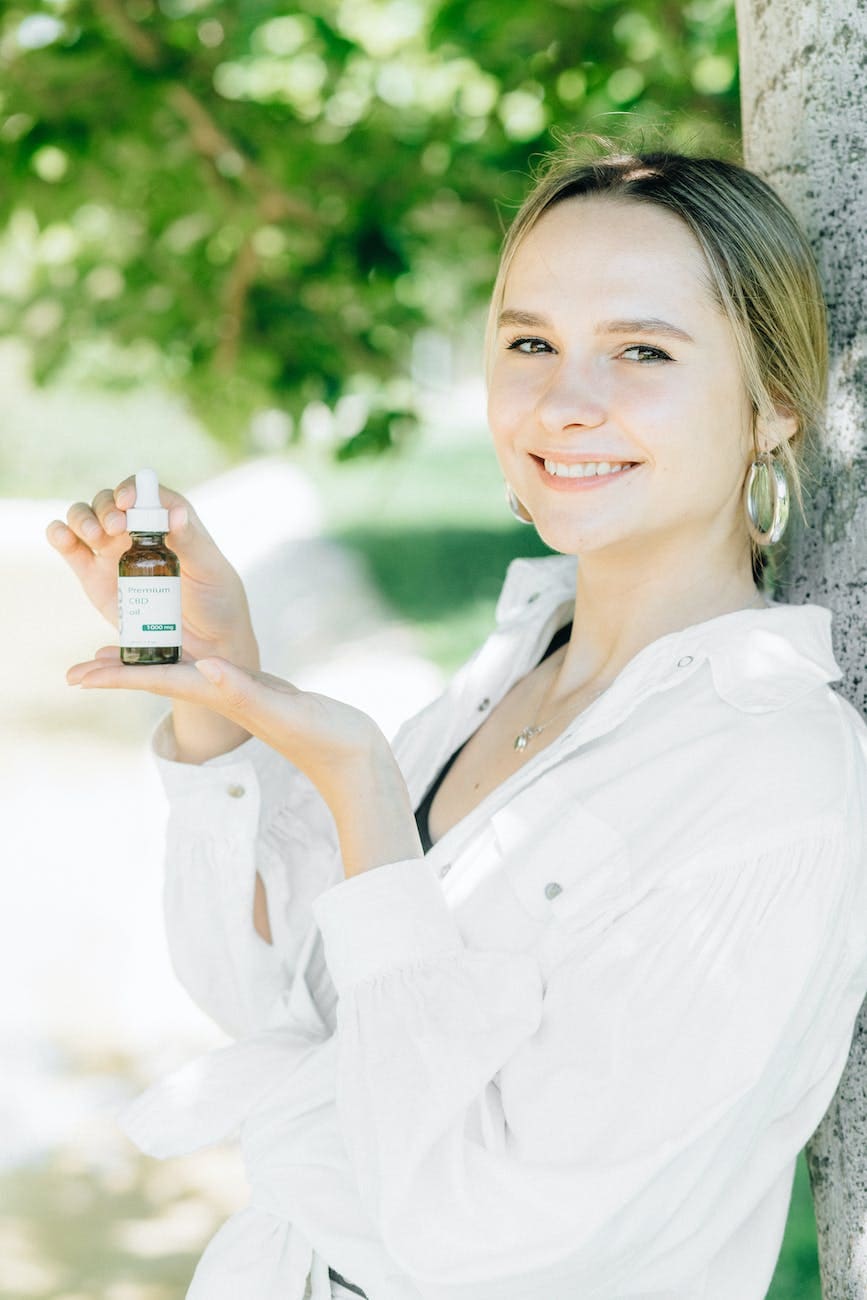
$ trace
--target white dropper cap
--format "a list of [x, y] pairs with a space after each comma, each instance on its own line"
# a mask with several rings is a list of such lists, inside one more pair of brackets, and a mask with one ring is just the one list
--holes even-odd
[[154, 470], [146, 468], [138, 471], [135, 476], [136, 486], [135, 505], [126, 510], [127, 532], [167, 533], [169, 527], [169, 517], [168, 510], [160, 505], [158, 485], [158, 476]]

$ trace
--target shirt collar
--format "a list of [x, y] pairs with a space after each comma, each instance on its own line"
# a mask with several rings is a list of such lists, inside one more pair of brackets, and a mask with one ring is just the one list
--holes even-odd
[[[648, 684], [652, 678], [685, 676], [683, 669], [709, 661], [716, 692], [730, 704], [746, 712], [762, 712], [785, 707], [825, 683], [843, 678], [832, 647], [832, 610], [820, 605], [797, 605], [775, 602], [766, 609], [744, 609], [719, 616], [660, 637], [640, 651], [623, 672]], [[536, 629], [562, 604], [569, 610], [557, 625], [562, 626], [574, 610], [577, 556], [556, 554], [545, 557], [519, 557], [510, 563], [495, 610], [497, 626], [515, 625]]]

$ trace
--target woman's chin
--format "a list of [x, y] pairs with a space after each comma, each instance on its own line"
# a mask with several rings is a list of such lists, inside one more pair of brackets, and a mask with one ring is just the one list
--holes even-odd
[[615, 531], [575, 527], [575, 522], [556, 517], [552, 512], [543, 510], [533, 520], [536, 531], [543, 542], [552, 550], [564, 554], [583, 555], [602, 550], [622, 539]]

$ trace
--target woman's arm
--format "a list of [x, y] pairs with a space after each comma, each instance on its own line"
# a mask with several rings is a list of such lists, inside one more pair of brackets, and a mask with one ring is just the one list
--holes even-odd
[[[320, 891], [349, 873], [362, 873], [396, 857], [423, 856], [405, 783], [385, 737], [372, 719], [354, 707], [297, 688], [268, 674], [248, 671], [218, 658], [142, 669], [118, 664], [115, 647], [104, 647], [93, 661], [70, 668], [68, 680], [85, 688], [149, 690], [192, 708], [207, 710], [248, 732], [251, 739], [198, 765], [181, 761], [171, 719], [164, 719], [154, 741], [171, 807], [167, 838], [166, 912], [170, 951], [178, 976], [199, 1003], [230, 1033], [237, 1034], [275, 1023], [292, 1003], [294, 981], [307, 975], [296, 967], [300, 951], [315, 959], [311, 901]], [[333, 996], [324, 967], [311, 977], [326, 1004]], [[317, 1003], [317, 990], [307, 988], [307, 1005]]]
[[726, 863], [657, 892], [553, 971], [547, 987], [529, 955], [467, 951], [430, 890], [404, 871], [398, 893], [385, 878], [356, 881], [326, 891], [313, 905], [338, 993], [338, 1115], [364, 1204], [371, 1207], [389, 1255], [431, 1296], [497, 1296], [503, 1279], [524, 1279], [524, 1295], [550, 1295], [556, 1278], [613, 1298], [638, 1280], [651, 1291], [656, 1268], [663, 1284], [668, 1253], [681, 1251], [705, 1265], [796, 1156], [831, 1102], [867, 986], [867, 954], [845, 948], [850, 920], [864, 918], [863, 869], [845, 832], [825, 826], [783, 842], [773, 851]]
[[[316, 928], [310, 908], [316, 893], [343, 879], [336, 828], [327, 806], [302, 772], [255, 737], [198, 765], [176, 761], [171, 715], [166, 715], [154, 731], [151, 750], [168, 802], [164, 863], [163, 905], [168, 948], [175, 974], [195, 1003], [233, 1038], [285, 1019], [294, 992], [303, 993], [326, 1023], [332, 1018], [335, 996], [321, 955], [310, 948], [310, 932]], [[257, 891], [261, 899], [257, 923]]]
[[[546, 979], [533, 952], [467, 949], [434, 874], [412, 860], [387, 864], [325, 890], [313, 904], [338, 994], [336, 1035], [319, 1046], [263, 1035], [185, 1069], [183, 1086], [166, 1079], [132, 1106], [126, 1130], [151, 1155], [177, 1154], [220, 1138], [239, 1125], [253, 1201], [211, 1242], [202, 1265], [208, 1277], [230, 1275], [243, 1265], [250, 1294], [273, 1300], [285, 1292], [284, 1261], [294, 1225], [313, 1241], [358, 1242], [332, 1261], [372, 1294], [381, 1268], [402, 1275], [427, 1300], [518, 1300], [591, 1294], [598, 1300], [616, 1300], [632, 1291], [692, 1294], [688, 1289], [791, 1171], [795, 1158], [827, 1109], [847, 1059], [853, 1027], [867, 987], [863, 841], [830, 820], [785, 831], [773, 849], [681, 865], [631, 909], [598, 916]], [[267, 1239], [251, 1265], [249, 1242]]]
[[[428, 1297], [572, 1294], [618, 1297], [639, 1279], [646, 1290], [665, 1289], [684, 1260], [700, 1271], [782, 1174], [820, 1121], [839, 1079], [867, 984], [863, 848], [844, 826], [820, 825], [793, 832], [772, 850], [681, 872], [556, 967], [546, 987], [532, 955], [466, 950], [433, 880], [399, 865], [334, 887], [313, 903], [339, 996], [337, 1105], [341, 1132], [362, 1194], [390, 1255]], [[524, 1291], [507, 1290], [506, 1279], [521, 1280]]]
[[347, 774], [348, 805], [339, 825], [311, 782], [287, 760], [256, 739], [203, 765], [177, 764], [160, 755], [171, 752], [171, 723], [167, 717], [154, 735], [157, 762], [170, 802], [166, 852], [164, 904], [169, 951], [177, 975], [196, 1003], [234, 1037], [275, 1023], [290, 1004], [295, 981], [306, 981], [308, 995], [326, 1022], [332, 1017], [335, 995], [319, 952], [311, 948], [310, 956], [321, 961], [307, 970], [298, 963], [316, 928], [311, 909], [313, 898], [351, 872], [370, 870], [378, 863], [422, 854], [403, 779], [388, 749]]

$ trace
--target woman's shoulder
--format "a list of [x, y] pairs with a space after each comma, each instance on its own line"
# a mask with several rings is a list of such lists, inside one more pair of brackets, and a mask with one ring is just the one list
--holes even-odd
[[[802, 770], [832, 774], [838, 786], [844, 783], [844, 776], [864, 778], [867, 767], [867, 720], [846, 696], [848, 685], [843, 668], [836, 657], [833, 642], [834, 612], [823, 605], [773, 602], [749, 630], [749, 640], [740, 657], [739, 702], [749, 713], [751, 707], [748, 678], [755, 682], [755, 710], [762, 722], [754, 731], [763, 731], [763, 743], [772, 749], [777, 762], [785, 768], [787, 758]], [[725, 694], [726, 671], [721, 669], [716, 685]], [[770, 671], [763, 671], [765, 658], [773, 665]]]
[[[747, 852], [758, 841], [785, 843], [823, 826], [830, 836], [848, 836], [856, 853], [867, 854], [865, 815], [867, 808], [867, 722], [843, 693], [847, 686], [830, 647], [831, 611], [813, 606], [744, 612], [697, 630], [693, 676], [680, 688], [653, 694], [638, 715], [618, 783], [617, 820], [628, 834], [634, 856], [674, 860], [683, 855]], [[646, 816], [646, 790], [654, 791], [650, 817]], [[610, 791], [600, 797], [607, 809]]]
[[838, 788], [846, 774], [854, 777], [867, 762], [867, 721], [845, 697], [847, 682], [833, 647], [833, 610], [821, 605], [769, 602], [766, 609], [742, 611], [707, 624], [708, 656], [715, 695], [726, 707], [722, 729], [750, 767], [749, 758], [766, 766], [770, 779], [775, 771], [801, 771], [832, 776]]
[[820, 685], [780, 710], [751, 717], [752, 726], [746, 728], [741, 752], [748, 767], [756, 767], [765, 773], [765, 783], [772, 788], [776, 782], [785, 780], [796, 807], [832, 808], [836, 802], [848, 804], [860, 794], [862, 801], [867, 787], [867, 722], [841, 692], [842, 688], [829, 683]]
[[819, 684], [782, 708], [757, 712], [728, 710], [693, 753], [682, 758], [690, 766], [693, 789], [701, 792], [690, 802], [698, 812], [680, 831], [711, 852], [722, 844], [793, 841], [803, 834], [846, 837], [857, 857], [867, 855], [867, 724], [854, 707], [830, 684]]
[[696, 873], [704, 866], [728, 867], [763, 854], [797, 855], [801, 844], [817, 854], [843, 852], [850, 865], [867, 870], [867, 726], [856, 710], [829, 685], [821, 685], [783, 708], [751, 713], [731, 708], [701, 688], [697, 679], [694, 689], [685, 692], [679, 707], [674, 707], [674, 692], [666, 699], [667, 719], [658, 709], [632, 740], [616, 785], [594, 790], [593, 809], [623, 840], [633, 880], [643, 883]]

